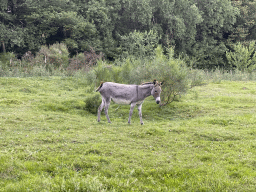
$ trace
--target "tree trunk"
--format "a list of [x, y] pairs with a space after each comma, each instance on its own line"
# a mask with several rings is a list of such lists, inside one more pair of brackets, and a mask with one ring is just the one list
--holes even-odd
[[4, 53], [6, 53], [4, 41], [2, 41], [3, 54]]

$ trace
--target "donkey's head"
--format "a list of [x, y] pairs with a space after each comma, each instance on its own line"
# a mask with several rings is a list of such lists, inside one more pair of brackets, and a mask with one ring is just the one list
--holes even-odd
[[161, 84], [162, 86], [163, 82], [158, 83], [158, 81], [154, 80], [153, 82], [154, 86], [151, 92], [151, 94], [155, 99], [157, 104], [159, 104], [161, 100], [160, 101], [161, 88]]

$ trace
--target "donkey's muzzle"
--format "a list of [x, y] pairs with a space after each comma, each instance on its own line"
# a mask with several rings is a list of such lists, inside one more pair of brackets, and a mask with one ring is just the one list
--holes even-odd
[[156, 97], [155, 99], [157, 104], [161, 103], [160, 102], [160, 97]]

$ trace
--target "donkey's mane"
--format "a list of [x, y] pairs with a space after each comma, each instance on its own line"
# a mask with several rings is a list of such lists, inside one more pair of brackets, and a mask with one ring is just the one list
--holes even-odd
[[144, 82], [146, 83], [142, 83], [141, 85], [153, 84], [153, 82]]

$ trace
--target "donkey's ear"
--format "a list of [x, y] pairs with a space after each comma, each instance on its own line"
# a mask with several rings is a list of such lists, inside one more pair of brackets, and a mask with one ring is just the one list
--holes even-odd
[[165, 81], [160, 82], [160, 86], [161, 86], [165, 83], [164, 82]]
[[154, 86], [156, 83], [156, 78], [153, 82]]

